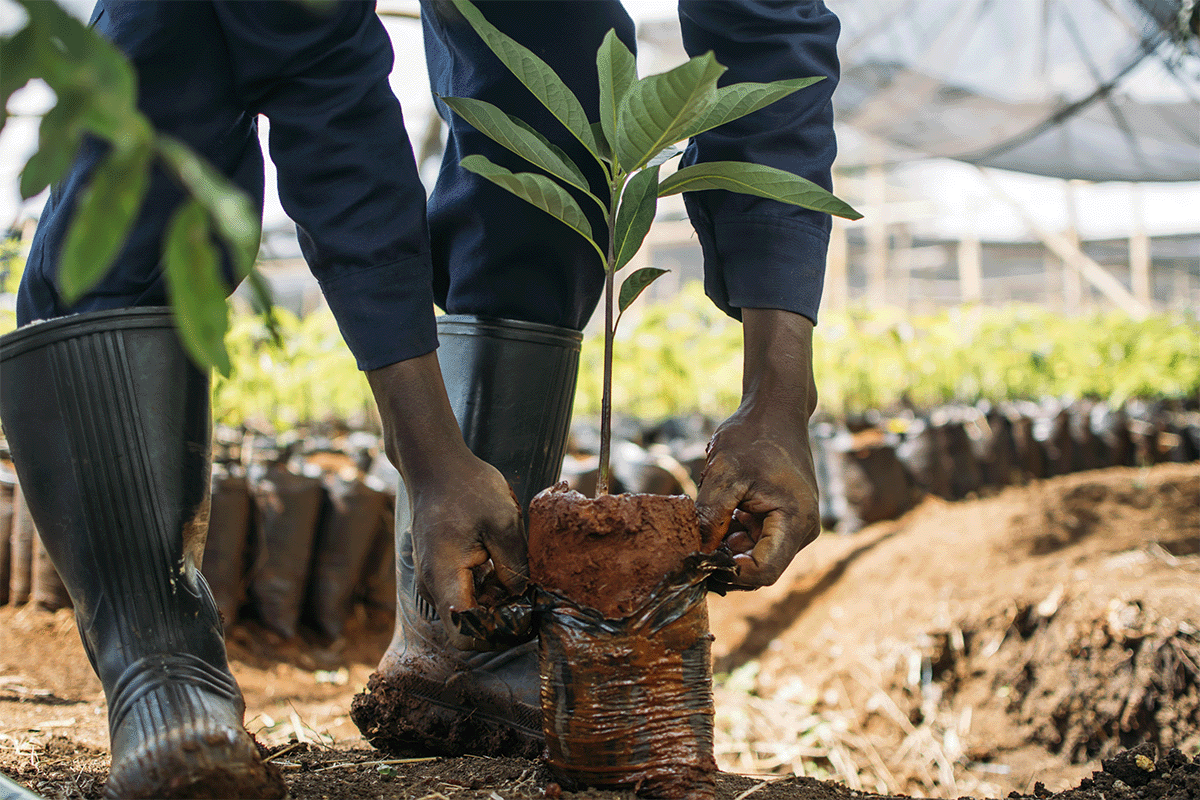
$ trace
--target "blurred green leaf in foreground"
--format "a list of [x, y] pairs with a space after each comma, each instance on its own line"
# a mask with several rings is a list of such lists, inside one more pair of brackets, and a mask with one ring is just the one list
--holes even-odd
[[79, 199], [79, 205], [63, 245], [59, 270], [64, 300], [70, 303], [82, 296], [113, 267], [144, 200], [151, 169], [157, 165], [178, 181], [192, 199], [175, 212], [162, 256], [172, 303], [185, 346], [196, 363], [228, 375], [230, 368], [223, 338], [228, 326], [225, 283], [213, 269], [227, 257], [239, 282], [252, 270], [260, 239], [260, 217], [249, 197], [179, 141], [157, 132], [137, 109], [137, 79], [131, 64], [116, 47], [66, 12], [57, 3], [44, 0], [15, 0], [27, 14], [25, 25], [0, 40], [0, 129], [8, 122], [7, 103], [15, 91], [40, 78], [55, 92], [55, 105], [41, 117], [37, 150], [21, 171], [20, 191], [25, 200], [65, 177], [86, 137], [101, 141], [107, 151]]

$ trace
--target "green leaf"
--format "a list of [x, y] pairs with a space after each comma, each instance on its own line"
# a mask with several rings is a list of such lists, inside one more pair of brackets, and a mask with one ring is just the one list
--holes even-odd
[[682, 154], [685, 150], [672, 145], [665, 148], [647, 162], [646, 167], [656, 167], [660, 166], [673, 158]]
[[259, 269], [253, 267], [246, 278], [250, 288], [253, 312], [260, 316], [267, 332], [269, 341], [277, 348], [284, 348], [284, 340], [272, 292], [266, 280]]
[[598, 150], [597, 154], [601, 162], [612, 164], [612, 149], [605, 137], [601, 123], [591, 123], [592, 133], [597, 145]]
[[202, 367], [214, 367], [222, 376], [228, 376], [232, 369], [224, 344], [224, 336], [228, 326], [228, 310], [225, 284], [221, 274], [217, 249], [210, 235], [208, 212], [200, 202], [190, 199], [175, 213], [169, 225], [165, 242], [163, 259], [169, 296], [183, 343], [195, 362]]
[[614, 246], [615, 260], [614, 271], [620, 269], [630, 261], [642, 244], [651, 227], [656, 209], [659, 167], [649, 167], [638, 172], [629, 180], [621, 200], [616, 220]]
[[720, 161], [698, 164], [680, 169], [662, 182], [657, 190], [660, 197], [687, 191], [718, 189], [748, 194], [779, 201], [853, 220], [859, 219], [863, 216], [846, 203], [821, 187], [799, 176], [768, 166], [739, 162]]
[[441, 97], [449, 107], [471, 125], [497, 143], [566, 183], [588, 194], [604, 209], [604, 204], [590, 192], [587, 180], [580, 169], [563, 151], [526, 123], [506, 113], [490, 103], [470, 98]]
[[591, 226], [578, 202], [564, 189], [548, 177], [532, 173], [514, 173], [503, 167], [495, 164], [482, 155], [475, 154], [464, 157], [460, 163], [463, 168], [486, 179], [546, 212], [584, 236], [604, 259], [604, 253], [593, 240]]
[[711, 129], [749, 114], [775, 102], [801, 89], [823, 80], [825, 75], [789, 80], [784, 80], [767, 83], [740, 83], [718, 88], [716, 101], [712, 107], [688, 134], [689, 137]]
[[28, 54], [33, 58], [37, 72], [55, 92], [61, 105], [65, 102], [75, 104], [86, 128], [96, 135], [132, 149], [149, 139], [148, 126], [136, 108], [136, 81], [133, 69], [127, 58], [116, 46], [67, 13], [56, 3], [22, 1], [22, 5], [30, 16], [29, 24], [35, 30], [33, 50]]
[[609, 29], [597, 53], [597, 64], [599, 79], [600, 103], [600, 119], [603, 133], [606, 141], [610, 146], [617, 141], [617, 117], [619, 106], [629, 90], [637, 81], [635, 57], [616, 34], [615, 29]]
[[73, 150], [65, 146], [51, 146], [41, 148], [30, 157], [20, 174], [19, 192], [23, 200], [28, 200], [41, 192], [64, 175], [73, 162]]
[[253, 265], [258, 251], [261, 234], [260, 214], [246, 194], [179, 140], [160, 134], [157, 142], [158, 152], [175, 176], [211, 217], [217, 234], [227, 246], [238, 281], [246, 276]]
[[599, 150], [588, 119], [580, 101], [549, 66], [530, 50], [500, 31], [485, 19], [480, 11], [468, 0], [453, 0], [455, 6], [492, 51], [555, 117], [596, 157], [600, 158]]
[[709, 111], [716, 99], [716, 82], [725, 69], [710, 52], [695, 58], [669, 71], [640, 80], [629, 90], [620, 106], [617, 125], [618, 137], [616, 149], [621, 166], [628, 172], [633, 172], [666, 147], [686, 137], [689, 130]]
[[97, 167], [90, 183], [82, 193], [63, 246], [59, 278], [64, 299], [71, 304], [95, 284], [110, 269], [127, 237], [140, 210], [149, 181], [150, 153], [148, 147], [124, 153], [113, 149]]
[[28, 25], [9, 37], [0, 38], [0, 129], [7, 123], [7, 105], [12, 93], [26, 85], [35, 75], [32, 52], [33, 48], [33, 29]]
[[637, 270], [629, 275], [622, 284], [619, 294], [618, 305], [619, 311], [623, 313], [652, 282], [669, 271], [650, 267]]
[[20, 190], [23, 199], [28, 199], [36, 195], [65, 174], [73, 161], [82, 139], [83, 129], [77, 106], [61, 100], [44, 115], [39, 126], [39, 149], [27, 162], [21, 173]]

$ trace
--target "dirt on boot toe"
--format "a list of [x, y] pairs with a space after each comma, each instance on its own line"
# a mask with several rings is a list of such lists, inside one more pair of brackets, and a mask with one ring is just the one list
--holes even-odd
[[114, 761], [104, 792], [105, 798], [162, 798], [166, 800], [201, 800], [225, 798], [284, 798], [287, 794], [287, 787], [278, 768], [262, 758], [256, 742], [244, 731], [213, 730], [170, 731], [147, 742], [136, 751]]
[[468, 754], [484, 756], [510, 756], [536, 758], [543, 747], [540, 712], [518, 706], [507, 709], [488, 709], [485, 703], [476, 704], [470, 693], [449, 691], [447, 685], [423, 677], [413, 670], [401, 672], [398, 676], [371, 675], [365, 691], [356, 695], [351, 703], [350, 716], [365, 738], [377, 749], [392, 754], [407, 754], [415, 750], [438, 755], [454, 756]]

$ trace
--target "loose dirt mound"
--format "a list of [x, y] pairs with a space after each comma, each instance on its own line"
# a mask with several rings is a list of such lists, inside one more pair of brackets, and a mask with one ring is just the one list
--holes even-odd
[[928, 502], [898, 522], [877, 525], [854, 537], [828, 537], [800, 555], [783, 584], [758, 595], [725, 598], [711, 603], [719, 666], [732, 674], [719, 690], [718, 709], [728, 709], [719, 743], [724, 764], [747, 770], [794, 771], [801, 763], [866, 789], [950, 797], [965, 793], [992, 796], [1030, 790], [1037, 780], [1054, 790], [1071, 786], [1117, 750], [1144, 742], [1200, 753], [1200, 467], [1166, 466], [1148, 470], [1118, 469], [1067, 476], [963, 504]]
[[[1005, 491], [995, 497], [953, 504], [929, 501], [904, 518], [846, 537], [826, 535], [799, 556], [789, 573], [773, 588], [712, 599], [717, 667], [728, 675], [717, 683], [717, 758], [726, 771], [764, 773], [757, 777], [720, 776], [717, 789], [722, 800], [830, 800], [889, 795], [1005, 797], [1011, 791], [1038, 799], [1074, 786], [1060, 800], [1180, 800], [1200, 797], [1200, 591], [1200, 466], [1170, 466], [1078, 474]], [[517, 800], [558, 795], [542, 765], [518, 759], [387, 759], [366, 747], [347, 717], [351, 696], [362, 687], [389, 634], [356, 619], [344, 644], [322, 649], [242, 626], [230, 631], [233, 668], [248, 698], [248, 726], [272, 751], [297, 797], [382, 797]], [[70, 612], [0, 607], [0, 770], [49, 797], [97, 798], [107, 771], [105, 705], [80, 646]], [[1100, 760], [1138, 742], [1160, 746], [1119, 755], [1094, 776]], [[629, 800], [628, 793], [592, 792], [574, 796]]]

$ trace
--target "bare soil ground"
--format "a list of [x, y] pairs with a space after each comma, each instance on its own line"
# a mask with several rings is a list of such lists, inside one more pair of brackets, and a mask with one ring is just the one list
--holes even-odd
[[[711, 599], [717, 678], [718, 795], [723, 800], [842, 799], [906, 794], [933, 797], [1046, 797], [1060, 791], [1062, 800], [1195, 800], [1200, 789], [1200, 465], [1166, 465], [1147, 470], [1118, 469], [1067, 476], [956, 504], [928, 501], [901, 520], [874, 525], [853, 537], [824, 536], [801, 554], [779, 584], [758, 592]], [[415, 752], [402, 759], [369, 749], [349, 719], [348, 710], [390, 637], [387, 625], [360, 617], [339, 644], [323, 649], [301, 640], [286, 642], [245, 623], [230, 630], [230, 657], [248, 703], [247, 723], [289, 779], [292, 798], [388, 797], [436, 800], [514, 800], [559, 796], [560, 789], [541, 763], [517, 759], [431, 759]], [[79, 643], [70, 611], [50, 613], [28, 606], [0, 608], [0, 772], [49, 798], [98, 798], [107, 772], [105, 702]], [[629, 793], [590, 791], [562, 796], [628, 800]]]

